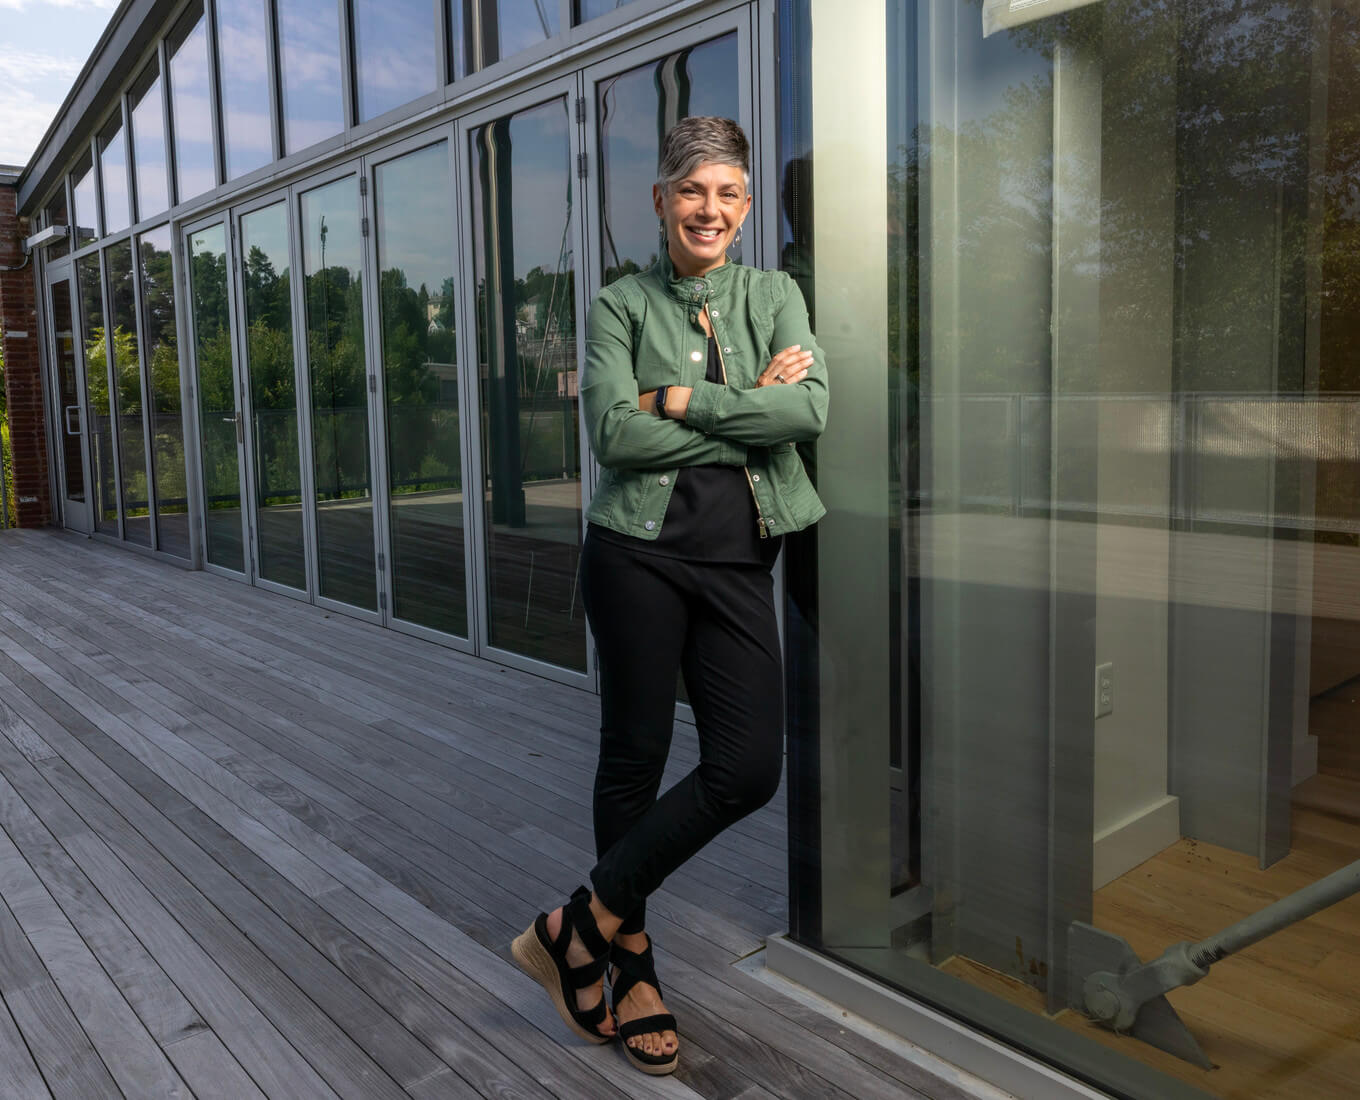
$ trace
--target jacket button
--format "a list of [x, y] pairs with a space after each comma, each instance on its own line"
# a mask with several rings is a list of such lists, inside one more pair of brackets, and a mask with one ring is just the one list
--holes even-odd
[[766, 523], [767, 529], [772, 529], [775, 525], [775, 521], [767, 519]]
[[718, 310], [715, 309], [710, 311], [710, 315], [714, 318], [719, 318], [720, 314]]
[[732, 350], [730, 346], [724, 348], [724, 354], [731, 354]]
[[659, 479], [659, 484], [664, 487], [668, 485], [670, 480], [668, 476], [663, 474]]
[[752, 478], [753, 482], [759, 482], [761, 477], [757, 474], [752, 474]]
[[645, 522], [644, 526], [646, 530], [650, 531], [654, 529], [656, 525], [654, 521], [649, 520]]
[[692, 361], [697, 362], [701, 361], [703, 358], [702, 352], [696, 350], [691, 352], [691, 356]]

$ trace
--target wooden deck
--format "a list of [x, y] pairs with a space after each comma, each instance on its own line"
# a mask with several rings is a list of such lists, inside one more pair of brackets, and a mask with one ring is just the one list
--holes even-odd
[[[433, 1097], [962, 1097], [958, 1089], [732, 965], [786, 926], [784, 798], [722, 836], [672, 878], [650, 907], [661, 973], [683, 1032], [682, 1069], [670, 1080], [645, 1079], [614, 1048], [573, 1041], [538, 988], [508, 961], [508, 941], [536, 912], [571, 891], [593, 861], [589, 811], [597, 716], [595, 697], [203, 573], [190, 573], [125, 550], [51, 531], [0, 532], [0, 1097], [100, 1098]], [[681, 725], [671, 760], [676, 777], [697, 758], [692, 730]]]

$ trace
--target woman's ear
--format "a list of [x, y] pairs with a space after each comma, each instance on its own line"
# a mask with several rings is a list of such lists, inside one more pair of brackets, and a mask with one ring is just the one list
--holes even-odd
[[[659, 184], [653, 184], [653, 189], [654, 211], [658, 217], [663, 217], [664, 197], [664, 193]], [[748, 210], [749, 208], [749, 195], [748, 197]]]

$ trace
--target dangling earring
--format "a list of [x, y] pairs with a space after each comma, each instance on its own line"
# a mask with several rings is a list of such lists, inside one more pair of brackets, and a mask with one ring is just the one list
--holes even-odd
[[662, 252], [666, 251], [668, 244], [668, 239], [664, 217], [658, 220], [659, 240], [659, 245]]
[[726, 250], [730, 257], [731, 249], [740, 245], [742, 238], [742, 226], [739, 226], [737, 231], [732, 241]]

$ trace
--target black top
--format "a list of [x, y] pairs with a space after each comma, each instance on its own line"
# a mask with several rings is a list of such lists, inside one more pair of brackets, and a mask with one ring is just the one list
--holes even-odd
[[[758, 515], [747, 471], [742, 467], [722, 465], [696, 465], [679, 469], [658, 537], [652, 542], [593, 524], [589, 526], [595, 537], [647, 552], [702, 562], [771, 565], [777, 555], [781, 538], [759, 538]], [[718, 384], [726, 384], [715, 340], [709, 337], [706, 380]]]

